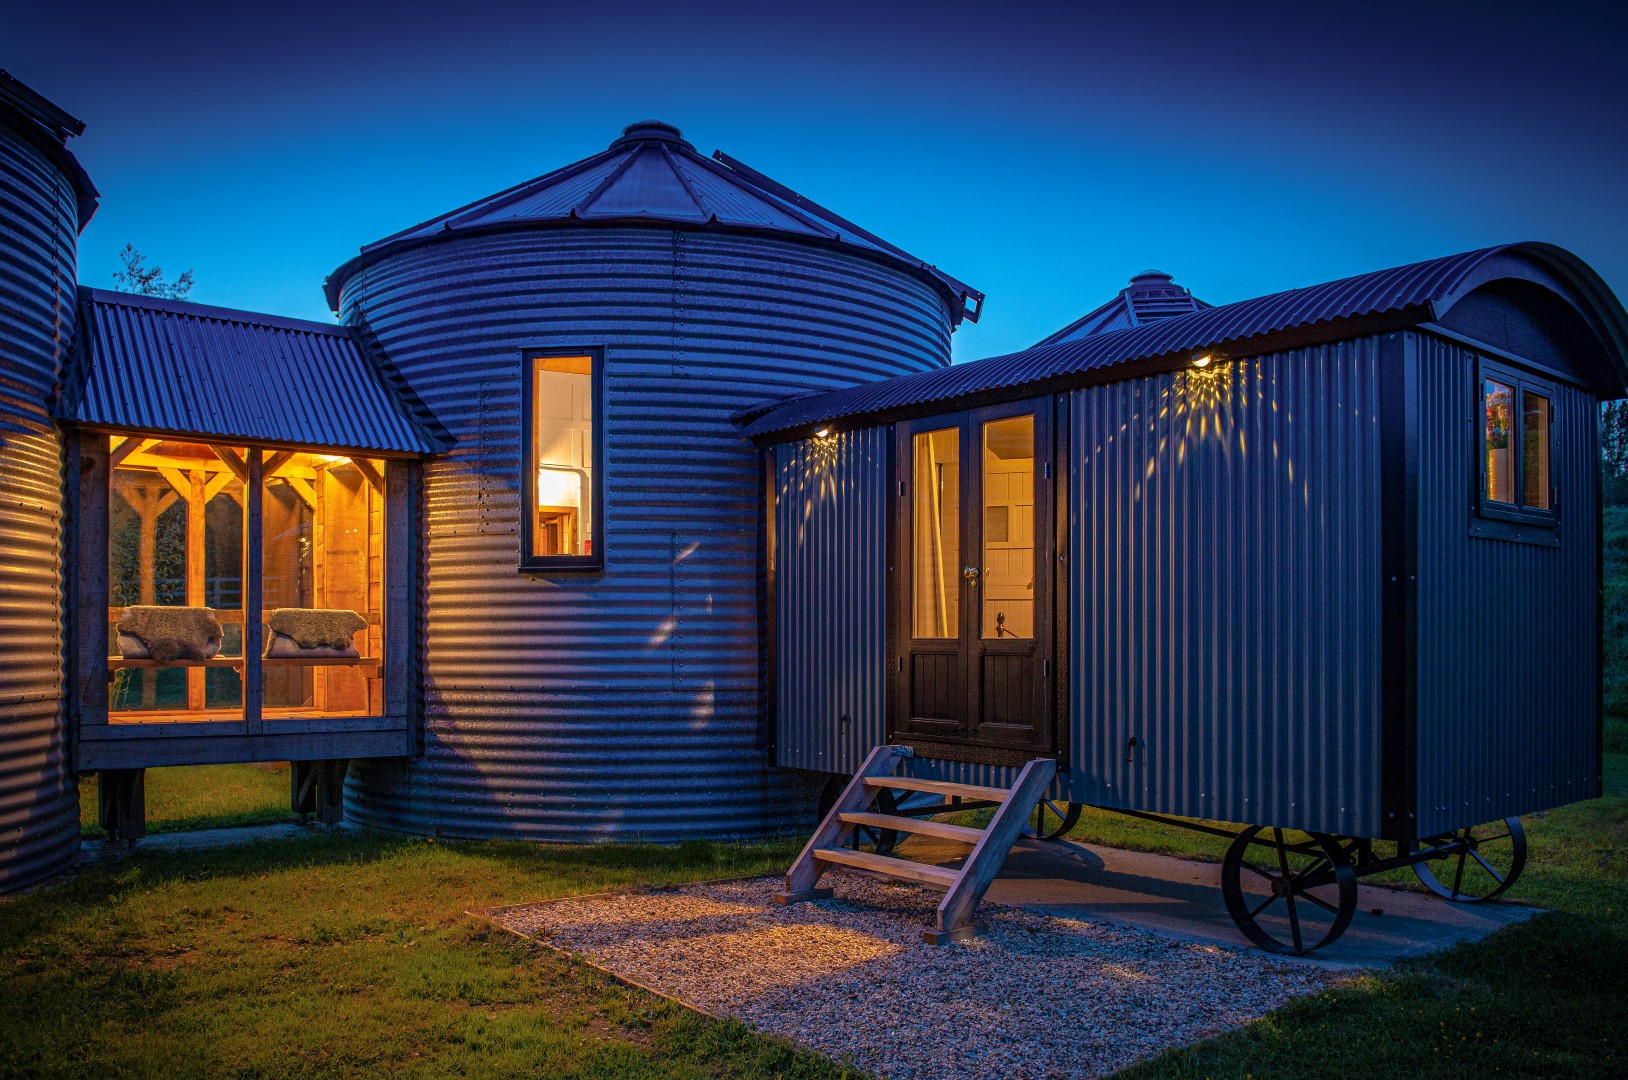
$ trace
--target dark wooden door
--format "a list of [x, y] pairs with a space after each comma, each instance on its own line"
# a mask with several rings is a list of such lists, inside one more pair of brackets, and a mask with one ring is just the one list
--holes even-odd
[[1054, 748], [1050, 718], [1053, 569], [1052, 404], [1046, 399], [991, 407], [902, 423], [896, 429], [897, 498], [894, 599], [895, 681], [892, 731], [899, 737], [1045, 753]]

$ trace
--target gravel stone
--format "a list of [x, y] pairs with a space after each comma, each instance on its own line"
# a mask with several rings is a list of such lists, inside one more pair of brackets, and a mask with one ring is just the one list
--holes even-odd
[[1286, 965], [1263, 953], [1230, 950], [1102, 921], [1081, 921], [985, 903], [978, 911], [988, 933], [963, 944], [936, 948], [921, 941], [921, 931], [932, 924], [939, 894], [841, 869], [821, 882], [837, 889], [833, 899], [780, 907], [770, 897], [783, 880], [767, 878], [570, 898], [494, 911], [490, 917], [508, 929], [581, 956], [617, 974], [716, 1015], [726, 1015], [893, 1080], [923, 1078], [1057, 1080], [1107, 1075], [1145, 1057], [1249, 1022], [1299, 996], [1316, 992], [1349, 977], [1307, 965]]

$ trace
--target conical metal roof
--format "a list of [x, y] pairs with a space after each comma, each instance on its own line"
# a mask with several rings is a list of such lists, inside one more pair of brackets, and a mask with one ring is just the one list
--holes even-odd
[[1211, 305], [1192, 296], [1190, 291], [1174, 283], [1172, 276], [1161, 271], [1148, 270], [1134, 276], [1127, 287], [1112, 300], [1037, 343], [1035, 347], [1082, 339], [1093, 335], [1131, 328], [1155, 321], [1208, 309]]
[[325, 285], [330, 305], [336, 307], [342, 283], [355, 271], [391, 251], [444, 238], [456, 233], [611, 222], [653, 222], [701, 229], [710, 228], [787, 235], [858, 250], [926, 276], [947, 295], [954, 321], [977, 321], [983, 294], [718, 151], [706, 159], [670, 124], [648, 119], [631, 125], [605, 151], [427, 221], [362, 248], [361, 254], [336, 270]]

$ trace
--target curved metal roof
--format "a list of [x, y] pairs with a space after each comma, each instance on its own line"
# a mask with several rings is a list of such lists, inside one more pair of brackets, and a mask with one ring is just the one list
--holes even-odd
[[73, 369], [54, 413], [58, 419], [95, 426], [164, 434], [401, 454], [434, 453], [446, 448], [414, 415], [413, 403], [402, 400], [391, 386], [391, 377], [343, 327], [190, 303], [81, 287], [79, 332]]
[[1622, 396], [1628, 384], [1628, 312], [1594, 270], [1572, 253], [1554, 245], [1532, 242], [1502, 245], [1242, 301], [1126, 329], [1048, 345], [920, 374], [774, 403], [743, 414], [750, 437], [796, 437], [824, 424], [907, 411], [942, 403], [946, 412], [960, 401], [981, 395], [1014, 398], [1086, 382], [1128, 378], [1164, 363], [1186, 363], [1202, 352], [1239, 356], [1364, 335], [1435, 320], [1474, 289], [1498, 279], [1526, 279], [1565, 289], [1608, 353], [1613, 370], [1600, 386], [1604, 396]]
[[711, 160], [699, 154], [675, 126], [653, 120], [631, 124], [605, 151], [427, 221], [362, 248], [361, 254], [339, 267], [324, 285], [330, 306], [337, 310], [340, 288], [354, 272], [390, 251], [459, 233], [575, 224], [651, 222], [695, 228], [718, 228], [793, 236], [858, 250], [925, 275], [943, 291], [950, 303], [952, 322], [977, 321], [984, 294], [718, 151]]
[[1188, 289], [1175, 284], [1171, 275], [1157, 270], [1149, 270], [1134, 276], [1127, 287], [1112, 300], [1038, 342], [1035, 347], [1085, 338], [1097, 334], [1132, 328], [1146, 323], [1208, 309], [1214, 306], [1194, 297]]

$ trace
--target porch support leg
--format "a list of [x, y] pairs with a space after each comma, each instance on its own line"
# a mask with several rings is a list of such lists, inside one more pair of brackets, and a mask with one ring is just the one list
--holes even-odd
[[145, 816], [144, 769], [101, 770], [98, 782], [99, 822], [112, 840], [130, 842], [138, 840], [146, 835]]
[[348, 759], [291, 762], [291, 807], [305, 819], [314, 814], [318, 824], [337, 825], [344, 821], [344, 781], [348, 766]]

